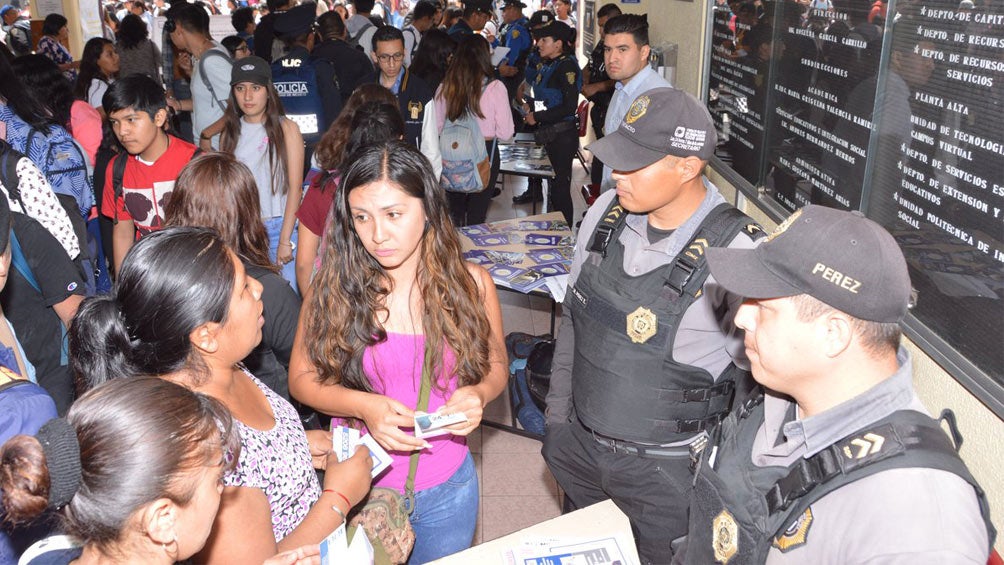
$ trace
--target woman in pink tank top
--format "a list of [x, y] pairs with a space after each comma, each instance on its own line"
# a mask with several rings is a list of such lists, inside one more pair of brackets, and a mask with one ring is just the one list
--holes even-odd
[[[409, 144], [397, 141], [360, 148], [350, 159], [334, 202], [332, 219], [327, 229], [324, 256], [340, 259], [324, 262], [306, 295], [290, 365], [290, 392], [299, 400], [335, 417], [361, 420], [370, 434], [393, 456], [391, 468], [373, 481], [375, 485], [405, 490], [411, 452], [420, 451], [414, 486], [415, 496], [411, 520], [417, 539], [409, 563], [424, 563], [469, 547], [473, 537], [478, 501], [477, 479], [464, 437], [479, 426], [484, 406], [502, 392], [507, 376], [500, 307], [492, 279], [483, 268], [465, 262], [444, 195], [426, 158]], [[464, 413], [468, 421], [450, 426], [448, 435], [422, 440], [412, 435], [426, 354], [431, 367], [429, 412]]]

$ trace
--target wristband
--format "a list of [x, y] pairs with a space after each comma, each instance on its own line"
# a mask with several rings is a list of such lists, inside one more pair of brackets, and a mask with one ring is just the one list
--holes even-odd
[[291, 242], [282, 242], [278, 243], [277, 247], [280, 246], [286, 245], [290, 246], [291, 250], [294, 251], [296, 250], [296, 245], [294, 242], [290, 241]]
[[341, 498], [347, 504], [347, 508], [351, 509], [353, 506], [347, 497], [341, 493], [337, 491], [330, 489], [325, 489], [321, 492], [326, 493], [331, 493], [335, 494]]
[[345, 513], [341, 510], [335, 505], [330, 506], [341, 518], [343, 522], [343, 523], [347, 524], [347, 519]]

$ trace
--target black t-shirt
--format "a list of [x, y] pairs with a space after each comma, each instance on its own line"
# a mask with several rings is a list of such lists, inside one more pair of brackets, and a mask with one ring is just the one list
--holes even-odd
[[374, 66], [365, 53], [355, 48], [344, 41], [338, 40], [326, 40], [315, 47], [311, 54], [312, 56], [329, 61], [333, 66], [337, 76], [341, 95], [343, 103], [348, 100], [355, 88], [361, 84], [364, 78], [374, 72]]
[[69, 365], [62, 362], [64, 327], [53, 307], [74, 295], [84, 295], [85, 287], [81, 273], [56, 239], [35, 220], [19, 213], [11, 213], [12, 226], [32, 275], [40, 289], [39, 293], [12, 262], [6, 286], [0, 296], [0, 302], [6, 316], [13, 326], [28, 359], [35, 367], [38, 382], [52, 397], [60, 414], [65, 414], [74, 397], [73, 379]]
[[275, 392], [289, 401], [288, 367], [300, 311], [301, 300], [286, 280], [277, 274], [261, 267], [245, 264], [247, 273], [263, 285], [262, 298], [265, 322], [262, 331], [262, 341], [243, 361], [248, 370]]

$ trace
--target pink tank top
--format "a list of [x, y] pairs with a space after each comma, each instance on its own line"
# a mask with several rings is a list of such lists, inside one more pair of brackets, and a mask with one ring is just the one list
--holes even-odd
[[[424, 345], [424, 335], [387, 333], [387, 340], [369, 348], [364, 353], [363, 366], [375, 392], [393, 398], [414, 409], [417, 403], [420, 385]], [[420, 491], [442, 484], [453, 475], [463, 462], [468, 452], [465, 437], [444, 435], [428, 440], [433, 449], [422, 450], [416, 475], [415, 490]], [[374, 481], [374, 486], [393, 488], [403, 492], [409, 469], [409, 452], [390, 452], [393, 462], [390, 468]], [[446, 393], [433, 387], [430, 395], [428, 413], [444, 405], [449, 397], [457, 389], [455, 370], [456, 359], [451, 349], [445, 348], [443, 358], [444, 372], [450, 376]]]

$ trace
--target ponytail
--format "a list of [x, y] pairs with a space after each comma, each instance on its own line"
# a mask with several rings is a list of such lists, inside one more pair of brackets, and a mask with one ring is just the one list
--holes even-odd
[[136, 370], [130, 362], [131, 341], [123, 318], [113, 295], [105, 295], [86, 300], [80, 307], [69, 332], [69, 350], [72, 367], [77, 379], [78, 394], [81, 394], [102, 383], [115, 378], [136, 374]]

